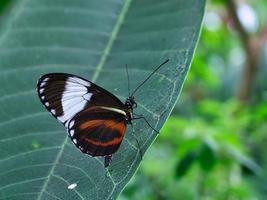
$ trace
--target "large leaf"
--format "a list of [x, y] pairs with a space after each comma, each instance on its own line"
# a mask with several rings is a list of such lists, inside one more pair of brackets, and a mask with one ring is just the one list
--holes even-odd
[[[119, 151], [115, 153], [113, 161], [109, 169], [103, 168], [103, 158], [94, 158], [82, 153], [71, 143], [63, 126], [58, 123], [42, 106], [37, 96], [35, 89], [37, 80], [42, 74], [50, 72], [65, 72], [77, 74], [95, 82], [112, 92], [124, 101], [128, 94], [125, 70], [125, 65], [128, 64], [132, 91], [157, 65], [170, 57], [170, 62], [160, 69], [135, 95], [139, 107], [134, 112], [145, 115], [147, 119], [156, 129], [160, 129], [170, 113], [176, 101], [189, 67], [198, 36], [203, 15], [205, 2], [201, 0], [170, 0], [166, 1], [154, 0], [102, 0], [19, 0], [6, 18], [6, 23], [0, 34], [0, 174], [0, 199], [97, 199], [115, 199], [136, 171], [141, 160], [136, 141], [129, 126]], [[141, 147], [142, 153], [146, 151], [157, 135], [140, 119], [134, 123], [135, 133]], [[70, 191], [67, 186], [75, 182], [78, 186]]]

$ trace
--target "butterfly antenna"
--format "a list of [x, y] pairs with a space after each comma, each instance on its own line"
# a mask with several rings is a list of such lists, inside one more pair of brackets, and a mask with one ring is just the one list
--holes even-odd
[[126, 63], [126, 73], [127, 77], [128, 91], [128, 96], [130, 96], [130, 82], [129, 78], [128, 67]]
[[137, 86], [131, 95], [132, 97], [136, 92], [149, 78], [158, 70], [165, 64], [170, 60], [168, 59], [166, 60], [155, 69], [141, 84], [138, 85], [140, 86]]

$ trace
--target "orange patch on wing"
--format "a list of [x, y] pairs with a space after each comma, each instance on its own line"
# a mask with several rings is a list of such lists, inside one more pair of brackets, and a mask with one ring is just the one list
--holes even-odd
[[79, 128], [83, 130], [84, 129], [90, 128], [98, 126], [104, 126], [108, 129], [114, 130], [115, 129], [119, 131], [122, 136], [125, 133], [126, 127], [125, 123], [122, 121], [123, 122], [119, 122], [112, 120], [91, 120], [86, 122], [85, 122], [80, 125]]
[[79, 126], [81, 130], [93, 127], [102, 125], [103, 121], [104, 120], [91, 120], [87, 121], [83, 123]]
[[105, 147], [113, 145], [117, 145], [118, 144], [122, 141], [122, 137], [118, 138], [114, 138], [113, 140], [106, 142], [101, 142], [93, 140], [86, 138], [84, 138], [86, 141], [94, 145], [99, 146]]

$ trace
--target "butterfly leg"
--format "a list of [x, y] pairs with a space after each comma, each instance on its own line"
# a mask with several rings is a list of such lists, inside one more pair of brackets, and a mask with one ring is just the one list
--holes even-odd
[[160, 133], [160, 132], [153, 128], [144, 116], [136, 114], [133, 114], [137, 116], [138, 117], [134, 117], [133, 120], [138, 119], [142, 119], [146, 122], [148, 126], [158, 134]]
[[110, 165], [112, 161], [112, 154], [110, 155], [106, 155], [104, 158], [104, 166], [105, 168], [109, 166], [110, 166]]
[[141, 147], [137, 138], [135, 135], [135, 131], [133, 126], [131, 122], [130, 124], [132, 128], [132, 136], [135, 138], [137, 145], [138, 150], [142, 161], [143, 158], [143, 153], [141, 149]]

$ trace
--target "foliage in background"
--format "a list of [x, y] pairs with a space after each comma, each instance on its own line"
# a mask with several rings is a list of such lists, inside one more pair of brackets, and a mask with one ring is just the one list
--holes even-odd
[[[194, 59], [182, 93], [173, 113], [162, 130], [156, 142], [145, 156], [145, 162], [142, 163], [141, 168], [121, 196], [120, 200], [133, 199], [144, 199], [151, 200], [170, 199], [174, 200], [187, 199], [217, 199], [221, 200], [230, 199], [265, 199], [267, 192], [267, 158], [266, 154], [267, 130], [267, 49], [265, 32], [267, 23], [266, 19], [267, 1], [246, 1], [256, 16], [257, 29], [248, 33], [249, 37], [261, 40], [260, 52], [256, 62], [256, 71], [251, 93], [247, 101], [240, 100], [238, 94], [247, 57], [245, 48], [238, 29], [234, 25], [229, 9], [228, 1], [220, 0], [216, 1], [209, 1], [203, 27], [202, 33]], [[246, 11], [246, 16], [250, 15]]]

